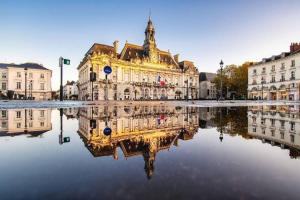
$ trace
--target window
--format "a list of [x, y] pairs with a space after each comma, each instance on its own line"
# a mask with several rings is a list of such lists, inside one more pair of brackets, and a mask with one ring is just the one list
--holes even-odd
[[262, 69], [262, 73], [266, 73], [266, 68], [264, 66]]
[[253, 71], [253, 74], [256, 74], [257, 72], [255, 68]]
[[275, 70], [275, 65], [272, 65], [272, 67], [271, 71], [274, 72]]
[[16, 118], [19, 118], [17, 119], [21, 118], [21, 111], [16, 111]]
[[292, 60], [291, 63], [291, 67], [295, 67], [295, 60]]
[[292, 71], [291, 74], [291, 80], [295, 80], [295, 71]]
[[2, 90], [6, 90], [7, 89], [6, 86], [6, 82], [2, 82]]
[[295, 129], [295, 122], [293, 122], [289, 123], [291, 124], [291, 131], [294, 131]]
[[19, 121], [17, 124], [17, 128], [21, 128], [21, 123]]
[[281, 128], [284, 128], [285, 124], [285, 121], [283, 120], [280, 121], [281, 125]]
[[44, 110], [40, 110], [40, 117], [44, 117]]
[[17, 72], [17, 77], [20, 78], [21, 78], [21, 72]]
[[7, 122], [6, 121], [2, 121], [1, 126], [3, 128], [7, 128]]
[[275, 119], [271, 119], [271, 126], [275, 126]]
[[253, 132], [256, 132], [256, 127], [253, 127]]
[[275, 135], [275, 130], [271, 130], [271, 134], [273, 138]]
[[40, 90], [44, 90], [45, 89], [44, 85], [45, 87], [44, 83], [40, 83]]
[[281, 69], [284, 70], [285, 68], [285, 63], [281, 63]]
[[20, 89], [21, 89], [21, 82], [17, 82], [17, 87], [15, 88]]
[[33, 127], [33, 122], [29, 122], [29, 127]]
[[43, 127], [44, 127], [44, 122], [40, 122], [40, 126]]
[[6, 118], [7, 116], [7, 111], [6, 110], [2, 110], [1, 113], [2, 118]]
[[293, 144], [295, 140], [294, 135], [290, 135], [290, 139]]
[[285, 81], [285, 74], [281, 74], [281, 81], [280, 79], [281, 82]]
[[2, 78], [7, 78], [7, 75], [4, 71], [2, 74]]
[[276, 82], [275, 76], [273, 74], [271, 80], [272, 83]]
[[44, 74], [42, 74], [44, 73], [40, 74], [40, 78], [44, 78]]
[[284, 139], [284, 132], [280, 132], [280, 135], [281, 139]]

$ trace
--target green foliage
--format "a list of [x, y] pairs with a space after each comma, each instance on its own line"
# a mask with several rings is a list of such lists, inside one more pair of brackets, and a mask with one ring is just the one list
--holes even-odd
[[[248, 67], [253, 64], [251, 62], [247, 62], [239, 66], [233, 65], [229, 65], [224, 68], [222, 74], [223, 90], [223, 94], [225, 94], [228, 88], [229, 91], [233, 91], [237, 94], [235, 95], [240, 98], [244, 96], [247, 96], [248, 76]], [[218, 70], [217, 75], [214, 80], [214, 84], [215, 83], [218, 90], [220, 90], [221, 84], [221, 72], [222, 71]]]

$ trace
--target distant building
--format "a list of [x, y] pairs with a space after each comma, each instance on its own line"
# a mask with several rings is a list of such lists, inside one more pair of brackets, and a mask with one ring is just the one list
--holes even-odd
[[51, 85], [52, 71], [46, 68], [39, 64], [31, 63], [27, 63], [16, 65], [18, 64], [10, 64], [0, 63], [0, 90], [2, 95], [8, 98], [13, 99], [25, 99], [27, 95], [27, 99], [42, 100], [46, 100], [51, 99]]
[[260, 62], [249, 67], [248, 70], [248, 99], [256, 99], [277, 100], [300, 100], [300, 43], [293, 43], [290, 47], [290, 51], [279, 54], [281, 55], [276, 55], [269, 58], [265, 58]]
[[214, 73], [200, 72], [199, 77], [199, 95], [200, 99], [216, 99], [217, 97], [217, 91], [215, 83], [213, 83], [214, 78], [218, 75]]
[[[118, 54], [118, 41], [114, 41], [113, 46], [95, 43], [87, 52], [78, 67], [79, 77], [79, 100], [92, 100], [92, 94], [94, 100], [154, 100], [177, 99], [198, 99], [199, 87], [199, 73], [197, 69], [191, 61], [185, 61], [179, 62], [179, 55], [174, 56], [168, 51], [163, 51], [157, 48], [155, 37], [155, 28], [150, 18], [145, 31], [145, 39], [143, 45], [139, 45], [126, 43], [122, 51]], [[105, 75], [102, 69], [107, 65], [112, 66], [112, 73], [108, 75], [108, 80], [106, 83]], [[92, 93], [92, 85], [90, 79], [90, 74], [91, 70], [96, 73], [96, 81], [93, 82], [93, 94]]]
[[78, 89], [77, 82], [73, 81], [67, 81], [67, 82], [63, 87], [63, 97], [64, 99], [73, 100], [77, 100], [78, 98]]

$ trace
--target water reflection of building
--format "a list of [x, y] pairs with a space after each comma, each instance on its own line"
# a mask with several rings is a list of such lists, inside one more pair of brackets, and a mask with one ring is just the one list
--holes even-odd
[[[161, 105], [155, 106], [148, 106], [143, 105], [139, 106], [120, 106], [102, 107], [84, 108], [79, 111], [79, 132], [86, 146], [95, 157], [106, 156], [112, 156], [118, 160], [117, 148], [121, 149], [125, 158], [140, 155], [144, 157], [145, 165], [145, 169], [148, 178], [151, 178], [154, 170], [154, 164], [156, 153], [162, 150], [167, 149], [174, 145], [178, 145], [179, 139], [184, 140], [192, 139], [198, 128], [198, 115], [197, 108], [189, 108], [173, 107]], [[104, 130], [107, 126], [111, 128], [111, 134], [104, 135]]]
[[0, 121], [0, 136], [12, 136], [24, 134], [29, 134], [33, 136], [37, 136], [42, 134], [52, 129], [51, 118], [51, 110], [49, 109], [14, 109], [10, 110], [1, 110]]
[[68, 119], [73, 119], [77, 118], [78, 114], [78, 108], [65, 108], [63, 109], [63, 113], [67, 118]]
[[216, 126], [213, 120], [216, 116], [217, 112], [217, 108], [215, 107], [202, 107], [200, 108], [199, 109], [199, 124], [200, 128], [204, 129], [207, 128], [212, 128]]
[[299, 111], [300, 107], [298, 106], [278, 106], [250, 107], [248, 111], [248, 134], [256, 138], [260, 139], [264, 142], [271, 143], [269, 144], [279, 146], [282, 148], [286, 148], [290, 150], [290, 157], [294, 158], [298, 158], [300, 155], [300, 118]]

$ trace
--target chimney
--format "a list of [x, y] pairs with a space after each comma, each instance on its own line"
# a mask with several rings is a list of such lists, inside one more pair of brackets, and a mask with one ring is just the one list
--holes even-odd
[[114, 51], [117, 56], [118, 51], [119, 41], [117, 40], [113, 42], [114, 50]]
[[179, 54], [175, 54], [177, 55], [174, 55], [174, 59], [178, 64], [179, 62]]
[[296, 51], [300, 50], [300, 43], [291, 43], [290, 48], [290, 53], [292, 53]]

